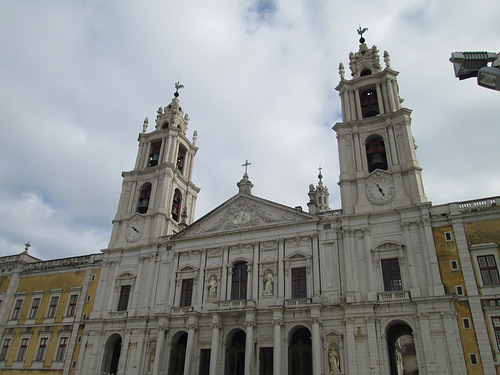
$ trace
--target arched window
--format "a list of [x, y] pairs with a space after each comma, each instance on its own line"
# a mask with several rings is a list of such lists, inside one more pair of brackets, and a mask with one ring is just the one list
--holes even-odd
[[366, 154], [368, 165], [368, 170], [370, 173], [376, 169], [387, 170], [388, 168], [387, 161], [387, 157], [384, 143], [383, 139], [378, 134], [367, 139], [365, 146], [366, 150]]
[[149, 205], [150, 198], [151, 192], [151, 184], [144, 184], [140, 191], [138, 204], [137, 211], [137, 212], [142, 213], [142, 214], [147, 212]]
[[173, 201], [172, 205], [172, 209], [171, 211], [172, 217], [175, 221], [179, 222], [181, 210], [182, 195], [179, 189], [176, 189], [174, 193]]
[[377, 92], [375, 88], [370, 88], [361, 92], [360, 95], [361, 107], [363, 118], [373, 117], [379, 114], [379, 108], [378, 103]]
[[119, 361], [121, 352], [122, 340], [121, 336], [118, 334], [112, 334], [108, 339], [105, 346], [103, 360], [103, 366], [102, 371], [107, 374], [108, 373], [116, 374], [118, 369]]
[[247, 299], [247, 281], [248, 277], [247, 264], [244, 262], [240, 262], [235, 264], [233, 268], [232, 281], [232, 299], [234, 300]]
[[177, 168], [182, 174], [184, 166], [185, 162], [186, 150], [183, 146], [180, 146], [178, 151], [177, 160]]
[[407, 324], [401, 323], [395, 323], [387, 331], [387, 341], [388, 345], [391, 375], [418, 374], [418, 366], [412, 329]]
[[179, 336], [177, 338], [172, 344], [170, 355], [169, 368], [168, 375], [183, 375], [184, 371], [186, 351], [187, 342], [188, 334], [184, 332]]
[[152, 167], [157, 165], [159, 161], [160, 152], [161, 148], [161, 142], [154, 142], [156, 143], [152, 143], [151, 146], [149, 158], [149, 162], [148, 166]]
[[245, 352], [246, 340], [246, 335], [244, 331], [238, 330], [231, 338], [227, 343], [226, 348], [225, 375], [244, 375]]
[[288, 372], [289, 375], [299, 375], [312, 374], [312, 348], [311, 333], [308, 328], [302, 327], [294, 332], [289, 344], [288, 357], [289, 361]]

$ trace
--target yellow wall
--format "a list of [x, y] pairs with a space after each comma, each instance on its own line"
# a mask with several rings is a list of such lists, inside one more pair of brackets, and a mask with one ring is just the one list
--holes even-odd
[[464, 224], [467, 240], [469, 245], [489, 243], [500, 243], [500, 220], [490, 220], [486, 221], [483, 221]]
[[[442, 226], [444, 227], [433, 228], [433, 234], [436, 251], [442, 280], [446, 294], [456, 294], [455, 285], [461, 285], [464, 289], [466, 295], [465, 283], [463, 277], [462, 270], [452, 226]], [[459, 329], [462, 344], [463, 352], [468, 374], [472, 374], [476, 375], [484, 374], [482, 367], [477, 340], [469, 304], [467, 301], [461, 301], [457, 300], [454, 304], [457, 315], [457, 322]], [[478, 360], [478, 365], [470, 365], [469, 353], [476, 353]], [[463, 318], [469, 318], [471, 329], [465, 329], [463, 323]], [[458, 270], [453, 271], [451, 268], [451, 260], [456, 260], [458, 264]], [[446, 241], [444, 232], [451, 232], [453, 237], [453, 241]]]
[[1, 276], [0, 279], [0, 292], [7, 292], [10, 283], [11, 277], [11, 275], [6, 275], [8, 276]]

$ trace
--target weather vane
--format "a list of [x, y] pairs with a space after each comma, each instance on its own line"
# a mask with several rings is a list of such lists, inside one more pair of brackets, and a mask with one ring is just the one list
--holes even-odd
[[177, 81], [179, 82], [175, 83], [176, 92], [175, 90], [174, 96], [177, 98], [179, 95], [178, 90], [185, 87], [183, 86], [185, 85], [180, 84], [180, 80]]
[[360, 25], [359, 28], [358, 27], [357, 32], [360, 36], [359, 42], [362, 44], [365, 42], [365, 38], [364, 40], [363, 35], [367, 30], [368, 32], [368, 28], [364, 28], [362, 29]]

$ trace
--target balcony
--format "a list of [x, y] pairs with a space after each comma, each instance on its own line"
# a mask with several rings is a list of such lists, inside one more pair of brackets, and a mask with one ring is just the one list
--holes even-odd
[[247, 300], [232, 300], [228, 301], [225, 301], [219, 302], [219, 309], [222, 310], [244, 310], [247, 305]]
[[410, 295], [409, 291], [401, 290], [397, 290], [399, 291], [392, 291], [382, 292], [378, 293], [378, 301], [384, 302], [393, 301], [397, 301], [410, 300]]
[[296, 299], [289, 299], [284, 301], [285, 305], [285, 308], [292, 308], [305, 307], [311, 304], [312, 302], [311, 298], [300, 298]]

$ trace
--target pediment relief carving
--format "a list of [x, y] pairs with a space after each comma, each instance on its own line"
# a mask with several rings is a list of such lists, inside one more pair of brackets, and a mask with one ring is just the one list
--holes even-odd
[[[228, 201], [206, 217], [201, 219], [199, 223], [194, 223], [192, 227], [187, 229], [184, 236], [181, 231], [179, 238], [185, 237], [243, 230], [275, 225], [279, 225], [317, 219], [313, 216], [304, 212], [299, 212], [291, 208], [284, 206], [255, 197], [237, 196], [233, 200]], [[268, 241], [260, 246], [277, 248], [276, 241]]]

